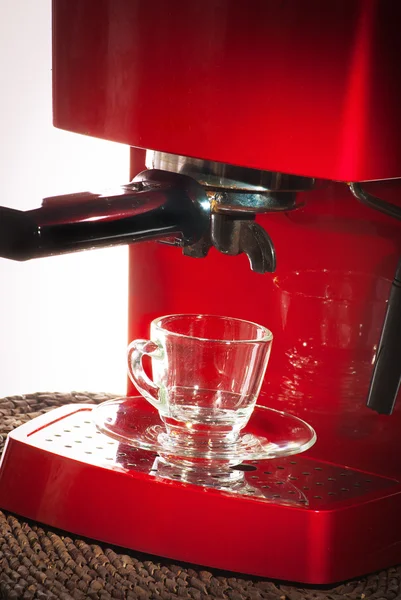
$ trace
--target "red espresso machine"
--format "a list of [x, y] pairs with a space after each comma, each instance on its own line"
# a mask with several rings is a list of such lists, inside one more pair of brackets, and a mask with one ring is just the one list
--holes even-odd
[[[41, 208], [23, 213], [9, 209], [0, 209], [0, 255], [19, 260], [121, 243], [130, 243], [129, 340], [147, 337], [151, 319], [169, 313], [208, 313], [248, 319], [268, 327], [275, 334], [271, 359], [258, 403], [302, 418], [314, 427], [319, 440], [308, 452], [292, 458], [242, 465], [248, 481], [266, 492], [265, 496], [241, 495], [155, 476], [143, 452], [127, 463], [125, 450], [109, 465], [100, 451], [87, 456], [54, 451], [46, 442], [66, 433], [48, 433], [65, 419], [87, 418], [91, 408], [64, 407], [21, 427], [9, 437], [0, 472], [0, 505], [21, 515], [103, 541], [199, 564], [276, 578], [320, 584], [343, 580], [401, 562], [401, 458], [399, 450], [401, 406], [397, 401], [401, 372], [401, 203], [401, 42], [399, 34], [401, 7], [390, 0], [268, 1], [143, 2], [136, 0], [53, 0], [53, 91], [54, 125], [62, 129], [131, 145], [131, 183], [105, 195], [82, 194], [46, 199]], [[103, 498], [90, 490], [104, 488]], [[129, 383], [128, 396], [137, 393]], [[29, 498], [21, 491], [29, 484]]]

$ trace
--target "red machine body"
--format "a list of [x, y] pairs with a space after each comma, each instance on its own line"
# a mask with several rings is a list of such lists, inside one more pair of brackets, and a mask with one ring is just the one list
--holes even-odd
[[[222, 314], [257, 321], [273, 330], [274, 343], [261, 402], [302, 417], [316, 429], [318, 441], [305, 460], [318, 460], [397, 481], [401, 478], [399, 443], [401, 423], [400, 402], [391, 416], [378, 415], [365, 406], [369, 384], [392, 281], [401, 252], [401, 223], [357, 202], [344, 182], [391, 179], [401, 176], [401, 129], [399, 60], [401, 44], [398, 28], [401, 7], [390, 0], [275, 1], [253, 2], [220, 0], [142, 3], [138, 0], [54, 0], [54, 124], [64, 129], [128, 144], [136, 148], [132, 153], [132, 176], [144, 169], [146, 149], [320, 179], [313, 190], [298, 194], [304, 205], [293, 212], [259, 215], [258, 220], [273, 239], [277, 255], [276, 273], [260, 275], [250, 271], [246, 257], [227, 257], [212, 249], [206, 259], [183, 257], [179, 249], [152, 242], [130, 247], [130, 312], [129, 339], [148, 336], [150, 320], [164, 314], [185, 312]], [[325, 533], [321, 551], [332, 566], [324, 572], [308, 567], [303, 574], [290, 560], [283, 568], [271, 563], [257, 570], [258, 574], [323, 583], [401, 561], [401, 531], [395, 536], [388, 518], [382, 523], [381, 514], [387, 512], [388, 496], [378, 494], [371, 512], [368, 496], [356, 497], [351, 511], [310, 508], [303, 552], [308, 552], [307, 537], [318, 536], [324, 522]], [[348, 515], [351, 535], [353, 522], [365, 523], [370, 535], [365, 538], [359, 554], [331, 552], [339, 528], [346, 533]], [[400, 207], [401, 180], [365, 184], [368, 190]], [[254, 507], [258, 519], [274, 517], [275, 528], [286, 530], [290, 508], [262, 511]], [[230, 565], [213, 557], [208, 564], [241, 570], [241, 564]], [[291, 513], [292, 529], [305, 517], [301, 511]], [[287, 534], [276, 554], [284, 556], [291, 532]], [[171, 554], [191, 561], [194, 557], [175, 549]], [[391, 515], [397, 514], [399, 500], [394, 500]]]

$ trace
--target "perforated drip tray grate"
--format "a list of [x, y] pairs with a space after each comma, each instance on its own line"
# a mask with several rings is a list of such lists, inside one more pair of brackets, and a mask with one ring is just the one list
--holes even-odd
[[[343, 502], [349, 502], [362, 496], [368, 496], [397, 485], [398, 481], [326, 463], [301, 456], [245, 463], [232, 468], [244, 471], [244, 484], [225, 491], [273, 502], [301, 506], [316, 510], [331, 510]], [[75, 412], [32, 432], [28, 436], [30, 445], [79, 461], [132, 474], [139, 472], [155, 477], [181, 480], [180, 470], [175, 467], [165, 468], [155, 453], [135, 449], [128, 445], [117, 442], [98, 432], [91, 418], [91, 408], [81, 408]]]

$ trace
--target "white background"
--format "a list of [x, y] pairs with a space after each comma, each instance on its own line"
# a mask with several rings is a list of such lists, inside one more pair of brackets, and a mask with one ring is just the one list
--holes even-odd
[[[100, 391], [124, 393], [126, 386], [125, 356], [127, 341], [127, 280], [128, 262], [127, 249], [122, 247], [30, 261], [22, 263], [0, 259], [0, 396], [41, 391]], [[58, 130], [52, 127], [51, 78], [51, 0], [0, 0], [0, 205], [26, 210], [40, 206], [43, 197], [128, 182], [128, 148]]]

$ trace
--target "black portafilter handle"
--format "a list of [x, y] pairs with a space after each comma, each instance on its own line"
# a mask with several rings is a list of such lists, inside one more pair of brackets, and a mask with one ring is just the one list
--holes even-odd
[[210, 204], [201, 185], [188, 176], [156, 170], [148, 170], [138, 175], [131, 184], [123, 186], [113, 193], [103, 194], [82, 193], [50, 198], [44, 201], [41, 208], [24, 212], [0, 206], [0, 257], [21, 261], [77, 251], [174, 237], [183, 246], [195, 244], [210, 231]]
[[381, 336], [376, 355], [367, 401], [367, 406], [380, 414], [391, 415], [393, 411], [401, 381], [401, 260], [400, 258], [392, 285], [386, 314]]

